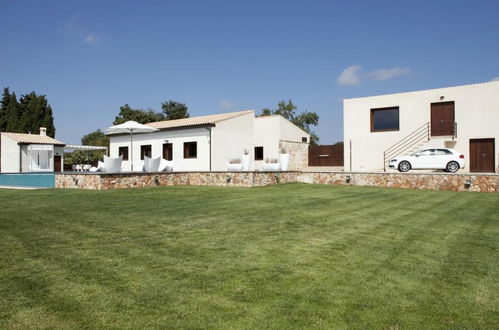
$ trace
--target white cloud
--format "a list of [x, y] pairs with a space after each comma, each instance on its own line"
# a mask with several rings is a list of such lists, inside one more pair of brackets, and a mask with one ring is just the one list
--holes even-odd
[[228, 109], [233, 108], [236, 104], [236, 103], [226, 100], [222, 100], [219, 102], [219, 106], [224, 109]]
[[357, 65], [353, 65], [344, 69], [340, 75], [337, 80], [337, 83], [342, 86], [348, 86], [359, 85], [361, 82], [361, 76], [360, 78], [359, 71], [361, 70], [361, 66]]
[[360, 65], [354, 65], [344, 69], [340, 75], [337, 81], [339, 85], [344, 86], [352, 86], [361, 84], [363, 80], [368, 79], [372, 81], [382, 81], [390, 79], [398, 76], [407, 75], [411, 73], [410, 68], [406, 67], [399, 67], [378, 69], [365, 73], [361, 72], [362, 68]]
[[83, 42], [87, 44], [94, 44], [100, 41], [101, 39], [100, 35], [99, 35], [95, 33], [90, 33], [84, 37]]
[[371, 78], [376, 81], [381, 81], [393, 78], [398, 76], [410, 74], [411, 72], [410, 68], [404, 67], [393, 67], [395, 68], [385, 69], [380, 69], [374, 70], [368, 73], [366, 76]]
[[492, 81], [499, 81], [499, 77], [496, 77], [491, 80]]

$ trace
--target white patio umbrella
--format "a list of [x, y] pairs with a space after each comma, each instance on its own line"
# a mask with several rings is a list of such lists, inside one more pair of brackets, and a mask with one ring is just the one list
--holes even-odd
[[130, 153], [131, 167], [131, 171], [133, 171], [133, 133], [148, 133], [158, 131], [158, 129], [132, 121], [127, 121], [127, 122], [109, 127], [106, 131], [107, 134], [130, 133]]

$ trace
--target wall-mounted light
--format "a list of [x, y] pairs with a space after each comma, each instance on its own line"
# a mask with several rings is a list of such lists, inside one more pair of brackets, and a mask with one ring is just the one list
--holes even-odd
[[229, 175], [227, 175], [226, 178], [226, 182], [228, 185], [231, 181], [232, 177]]
[[440, 100], [444, 100], [445, 97], [444, 96], [440, 96]]
[[351, 181], [351, 176], [349, 175], [347, 175], [345, 179], [346, 183], [350, 183]]
[[470, 189], [470, 188], [472, 185], [472, 181], [473, 180], [469, 179], [467, 181], [466, 179], [464, 186], [466, 189]]

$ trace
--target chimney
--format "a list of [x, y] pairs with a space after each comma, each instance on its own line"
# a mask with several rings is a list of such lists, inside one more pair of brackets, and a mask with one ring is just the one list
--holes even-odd
[[48, 130], [44, 127], [40, 127], [40, 135], [42, 136], [46, 136], [46, 130]]

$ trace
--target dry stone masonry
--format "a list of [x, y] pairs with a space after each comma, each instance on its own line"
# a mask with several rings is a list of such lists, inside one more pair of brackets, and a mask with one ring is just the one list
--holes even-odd
[[86, 189], [99, 190], [145, 187], [185, 185], [224, 186], [252, 187], [295, 182], [320, 184], [366, 186], [377, 187], [437, 190], [481, 192], [499, 193], [499, 174], [478, 175], [466, 174], [446, 174], [440, 173], [430, 174], [364, 173], [334, 172], [301, 172], [297, 171], [277, 172], [177, 172], [143, 173], [95, 174], [80, 174], [62, 173], [56, 175], [56, 188]]

